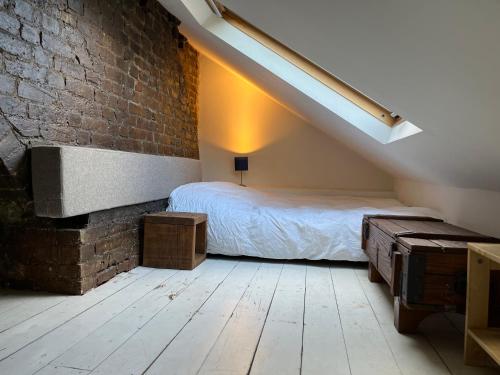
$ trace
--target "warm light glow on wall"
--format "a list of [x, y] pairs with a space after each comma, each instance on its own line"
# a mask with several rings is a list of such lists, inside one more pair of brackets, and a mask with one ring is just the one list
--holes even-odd
[[221, 71], [222, 74], [208, 78], [217, 86], [220, 97], [210, 99], [210, 107], [206, 110], [218, 114], [214, 121], [222, 122], [223, 126], [219, 126], [217, 134], [213, 132], [204, 135], [205, 140], [220, 148], [227, 150], [235, 154], [250, 154], [259, 150], [283, 137], [285, 133], [281, 130], [270, 128], [275, 114], [275, 105], [268, 95], [244, 77], [233, 71], [226, 68], [231, 74]]
[[328, 189], [392, 190], [392, 178], [342, 144], [333, 139], [279, 104], [263, 91], [204, 55], [199, 57], [200, 71], [199, 98], [199, 144], [203, 181], [225, 181], [240, 183], [242, 175], [235, 170], [235, 156], [248, 156], [249, 171], [243, 173], [245, 183], [249, 186], [286, 187]]
[[228, 104], [228, 109], [230, 112], [230, 117], [232, 124], [228, 129], [225, 141], [223, 146], [233, 152], [243, 154], [251, 153], [263, 147], [266, 141], [260, 131], [259, 118], [263, 110], [259, 102], [259, 94], [249, 85], [242, 81], [241, 84], [231, 88], [234, 95], [233, 102]]

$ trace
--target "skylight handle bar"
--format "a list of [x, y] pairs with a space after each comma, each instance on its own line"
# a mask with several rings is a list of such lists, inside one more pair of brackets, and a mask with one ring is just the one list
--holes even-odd
[[219, 10], [226, 21], [248, 36], [252, 38], [313, 78], [337, 93], [377, 119], [390, 127], [397, 125], [401, 118], [375, 101], [365, 95], [348, 84], [300, 54], [296, 52], [243, 19], [225, 6], [221, 6]]
[[216, 4], [213, 0], [206, 0], [207, 3], [211, 9], [219, 18], [223, 18], [223, 16], [221, 12]]

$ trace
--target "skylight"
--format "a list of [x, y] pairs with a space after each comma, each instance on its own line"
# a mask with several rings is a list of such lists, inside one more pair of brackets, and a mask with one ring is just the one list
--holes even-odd
[[221, 14], [226, 21], [280, 56], [296, 66], [315, 79], [321, 82], [344, 97], [379, 119], [387, 125], [392, 127], [400, 121], [401, 117], [393, 113], [345, 83], [333, 75], [299, 54], [263, 32], [244, 20], [225, 7]]
[[373, 138], [382, 143], [386, 144], [418, 133], [422, 130], [366, 96], [312, 62], [271, 37], [222, 6], [217, 7], [211, 0], [182, 0], [184, 4], [201, 26], [246, 56], [330, 111]]

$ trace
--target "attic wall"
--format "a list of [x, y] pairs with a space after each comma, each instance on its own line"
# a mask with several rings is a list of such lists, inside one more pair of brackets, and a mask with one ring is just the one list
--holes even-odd
[[[299, 96], [294, 91], [281, 88], [282, 84], [272, 81], [283, 93], [283, 100], [320, 127], [379, 165], [398, 176], [449, 186], [500, 191], [500, 148], [497, 143], [500, 138], [499, 116], [500, 46], [497, 39], [500, 34], [500, 1], [473, 2], [465, 0], [421, 1], [317, 0], [312, 7], [310, 2], [299, 0], [222, 0], [223, 4], [257, 27], [337, 76], [351, 85], [423, 129], [423, 133], [386, 145], [380, 144], [348, 124], [337, 123], [314, 104]], [[230, 53], [228, 48], [214, 42], [206, 48], [217, 48], [241, 66], [242, 58]], [[258, 78], [263, 74], [247, 63], [247, 74]]]
[[[104, 1], [90, 0], [5, 0], [0, 2], [0, 241], [0, 277], [22, 285], [67, 292], [80, 293], [110, 278], [117, 272], [136, 266], [139, 262], [140, 218], [143, 213], [165, 208], [166, 201], [97, 213], [103, 220], [95, 220], [95, 214], [68, 220], [44, 220], [33, 217], [30, 184], [29, 148], [33, 144], [68, 144], [153, 154], [198, 158], [197, 123], [198, 55], [178, 31], [179, 21], [154, 0], [135, 1], [117, 0]], [[93, 242], [72, 241], [73, 253], [64, 240], [67, 230], [83, 231], [82, 239], [87, 231], [100, 233]], [[44, 244], [43, 251], [32, 248], [37, 243]], [[98, 246], [98, 241], [105, 241], [108, 245]], [[73, 262], [70, 268], [66, 262]]]
[[200, 55], [200, 90], [199, 97], [200, 105], [199, 132], [203, 179], [207, 181], [230, 181], [239, 183], [239, 174], [234, 171], [234, 155], [249, 155], [249, 171], [245, 173], [244, 184], [256, 186], [335, 189], [378, 190], [392, 190], [393, 184], [392, 177], [379, 169], [348, 148], [323, 133], [292, 112], [242, 77], [230, 71], [207, 57]]
[[500, 238], [500, 192], [491, 191], [476, 189], [467, 189], [450, 187], [416, 182], [411, 180], [399, 179], [396, 182], [396, 191], [400, 200], [409, 205], [430, 207], [441, 212], [449, 222], [485, 234]]

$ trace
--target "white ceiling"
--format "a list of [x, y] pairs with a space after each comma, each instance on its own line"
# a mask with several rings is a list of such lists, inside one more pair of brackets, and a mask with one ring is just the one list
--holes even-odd
[[[299, 92], [208, 32], [198, 24], [180, 0], [159, 0], [165, 7], [182, 21], [181, 30], [195, 46], [203, 52], [216, 58], [247, 77], [315, 125], [395, 175], [447, 185], [500, 191], [500, 21], [500, 3], [494, 0], [485, 0], [478, 3], [465, 0], [420, 1], [370, 0], [320, 0], [310, 1], [288, 0], [222, 0], [225, 5], [256, 26], [423, 129], [423, 133], [389, 144], [380, 144]], [[182, 0], [189, 4], [204, 0]]]

